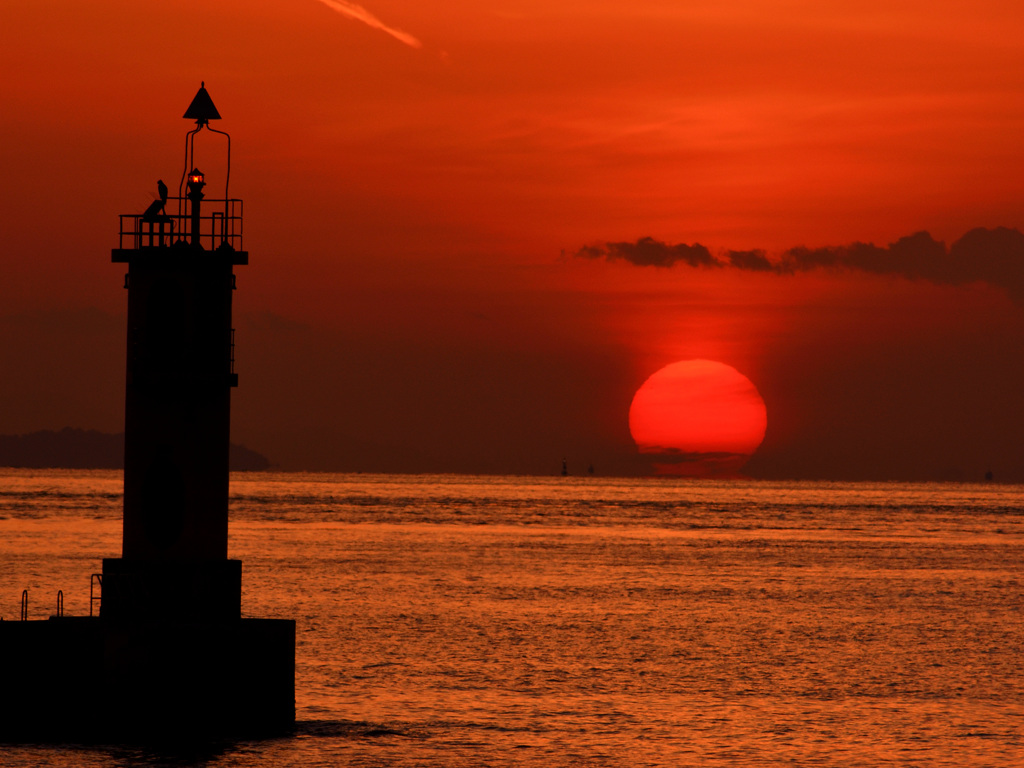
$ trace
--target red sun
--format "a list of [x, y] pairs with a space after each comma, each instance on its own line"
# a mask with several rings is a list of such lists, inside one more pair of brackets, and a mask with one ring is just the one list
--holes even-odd
[[650, 376], [635, 394], [629, 412], [629, 428], [639, 451], [645, 454], [655, 454], [659, 460], [654, 466], [659, 473], [693, 476], [734, 475], [763, 442], [767, 421], [764, 401], [751, 381], [729, 365], [707, 360], [688, 360], [670, 364]]

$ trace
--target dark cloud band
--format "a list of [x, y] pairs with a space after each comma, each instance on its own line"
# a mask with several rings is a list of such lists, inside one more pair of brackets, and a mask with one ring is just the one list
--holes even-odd
[[788, 275], [822, 269], [840, 271], [844, 270], [925, 280], [938, 284], [958, 285], [982, 281], [1005, 289], [1014, 301], [1024, 304], [1024, 234], [1015, 229], [1001, 227], [994, 229], [977, 228], [968, 232], [949, 247], [926, 232], [920, 232], [901, 238], [885, 247], [859, 242], [848, 245], [818, 248], [797, 247], [787, 250], [775, 259], [770, 259], [764, 250], [726, 251], [716, 258], [704, 244], [666, 244], [647, 236], [634, 242], [609, 242], [599, 245], [584, 246], [572, 255], [583, 258], [626, 261], [639, 266], [672, 267], [680, 264], [691, 267], [724, 268]]

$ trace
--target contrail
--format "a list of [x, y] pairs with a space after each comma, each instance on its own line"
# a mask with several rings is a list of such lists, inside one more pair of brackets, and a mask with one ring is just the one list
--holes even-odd
[[361, 6], [346, 0], [320, 0], [324, 5], [341, 14], [364, 23], [372, 28], [385, 32], [406, 45], [417, 49], [422, 47], [422, 43], [415, 37], [403, 31], [387, 26], [371, 13]]

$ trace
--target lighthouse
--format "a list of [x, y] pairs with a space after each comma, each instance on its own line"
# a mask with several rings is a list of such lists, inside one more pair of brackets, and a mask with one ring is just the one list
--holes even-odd
[[[157, 183], [158, 197], [145, 211], [121, 215], [117, 247], [111, 250], [112, 263], [126, 266], [127, 317], [123, 523], [121, 557], [106, 558], [92, 582], [102, 587], [98, 615], [0, 623], [0, 657], [6, 660], [4, 691], [0, 698], [0, 738], [125, 741], [153, 738], [178, 742], [199, 737], [277, 735], [294, 725], [295, 621], [244, 617], [241, 602], [242, 562], [228, 558], [230, 399], [240, 380], [234, 369], [233, 295], [236, 288], [235, 268], [249, 264], [243, 241], [242, 201], [229, 197], [230, 135], [209, 125], [221, 117], [203, 83], [184, 114], [195, 123], [186, 136], [185, 161], [176, 196], [162, 179]], [[207, 135], [223, 148], [225, 175], [213, 185], [199, 167], [218, 158], [198, 151], [196, 139]], [[223, 183], [223, 196], [210, 192]]]
[[124, 508], [122, 558], [104, 560], [102, 616], [117, 619], [146, 616], [157, 605], [176, 614], [201, 619], [240, 618], [241, 562], [228, 559], [228, 464], [231, 390], [239, 383], [234, 368], [234, 333], [232, 327], [232, 298], [236, 285], [234, 268], [249, 263], [243, 244], [242, 201], [227, 198], [226, 180], [224, 199], [207, 198], [205, 176], [198, 168], [194, 139], [203, 130], [227, 137], [227, 177], [230, 173], [230, 136], [208, 126], [221, 117], [203, 84], [184, 115], [197, 123], [187, 135], [185, 165], [177, 197], [161, 198], [142, 214], [122, 214], [118, 247], [112, 250], [112, 261], [128, 265], [124, 283], [128, 293], [125, 425]]

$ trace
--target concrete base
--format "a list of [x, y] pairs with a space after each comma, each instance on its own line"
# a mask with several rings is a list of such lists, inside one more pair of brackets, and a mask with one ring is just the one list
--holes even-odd
[[101, 617], [117, 622], [152, 622], [158, 617], [170, 615], [186, 621], [207, 622], [238, 620], [241, 614], [241, 594], [242, 565], [240, 560], [184, 560], [152, 561], [104, 558], [103, 566]]
[[0, 666], [3, 683], [0, 698], [0, 738], [9, 741], [172, 741], [176, 743], [221, 736], [262, 737], [286, 733], [294, 723], [294, 676], [295, 622], [287, 620], [245, 619], [223, 622], [190, 622], [160, 621], [121, 623], [99, 618], [67, 617], [44, 621], [0, 622]]

